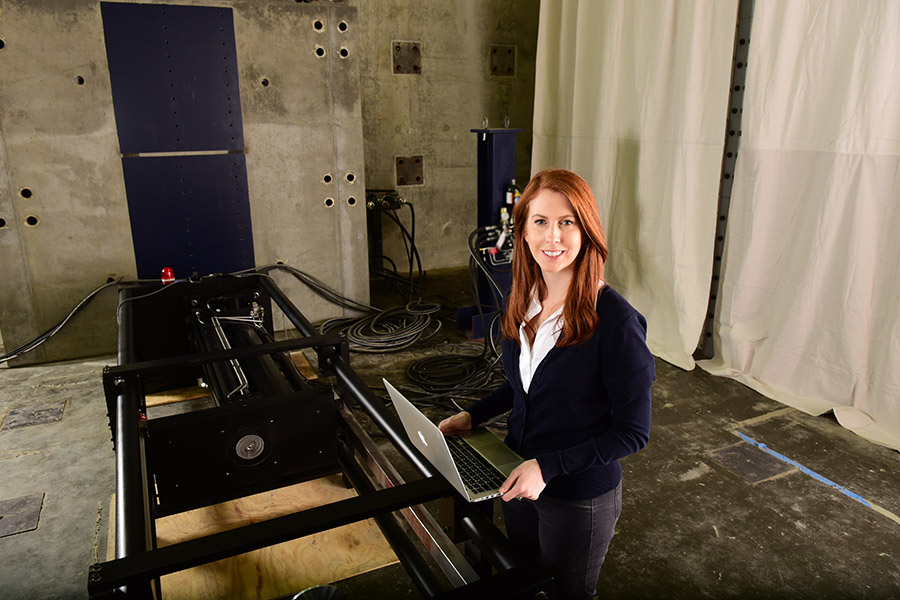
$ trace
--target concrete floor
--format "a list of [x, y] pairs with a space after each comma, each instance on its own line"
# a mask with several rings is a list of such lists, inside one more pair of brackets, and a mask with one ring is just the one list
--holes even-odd
[[[600, 598], [900, 598], [900, 523], [893, 515], [900, 515], [900, 453], [871, 444], [840, 427], [830, 416], [813, 417], [780, 405], [731, 380], [713, 377], [698, 369], [689, 373], [657, 360], [658, 380], [654, 387], [652, 440], [648, 448], [624, 461], [625, 481], [624, 510], [599, 581]], [[101, 385], [101, 371], [114, 357], [0, 371], [0, 501], [44, 493], [37, 529], [0, 538], [0, 599], [85, 598], [88, 565], [106, 556], [109, 504], [115, 485], [115, 467]], [[442, 343], [464, 339], [450, 319], [436, 338], [407, 351], [386, 355], [352, 355], [351, 364], [373, 388], [383, 375], [402, 382], [408, 364], [417, 357], [442, 351]], [[395, 565], [338, 584], [349, 598], [418, 598], [402, 568]], [[448, 303], [467, 304], [469, 283], [464, 269], [429, 273], [427, 292], [441, 294]], [[15, 408], [64, 406], [59, 421], [9, 428], [16, 420]], [[740, 433], [804, 467], [788, 465], [743, 440]], [[384, 306], [399, 301], [390, 291], [375, 287], [372, 296]], [[753, 483], [736, 472], [750, 466], [762, 480]]]

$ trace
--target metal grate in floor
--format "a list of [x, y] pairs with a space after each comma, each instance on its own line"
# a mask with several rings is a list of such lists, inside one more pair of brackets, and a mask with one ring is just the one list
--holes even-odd
[[58, 403], [38, 405], [27, 407], [22, 407], [11, 410], [3, 422], [1, 429], [6, 430], [25, 426], [58, 421], [62, 418], [65, 402]]
[[44, 493], [36, 493], [31, 495], [0, 501], [0, 538], [37, 529], [44, 497]]

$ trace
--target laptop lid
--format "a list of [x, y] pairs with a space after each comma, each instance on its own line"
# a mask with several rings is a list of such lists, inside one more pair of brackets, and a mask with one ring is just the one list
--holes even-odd
[[389, 393], [406, 432], [411, 442], [454, 487], [468, 501], [473, 502], [499, 496], [499, 490], [492, 490], [475, 494], [466, 487], [451, 455], [444, 435], [436, 425], [385, 379], [383, 379], [384, 384]]

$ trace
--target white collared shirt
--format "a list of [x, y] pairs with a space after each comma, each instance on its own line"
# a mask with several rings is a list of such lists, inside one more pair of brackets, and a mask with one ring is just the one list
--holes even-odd
[[[527, 335], [525, 331], [525, 324], [541, 312], [542, 306], [537, 298], [537, 294], [533, 290], [530, 304], [523, 321], [519, 327], [520, 346], [521, 348], [519, 364], [520, 376], [524, 392], [528, 393], [533, 376], [538, 367], [549, 352], [557, 343], [564, 326], [564, 320], [562, 313], [564, 305], [560, 307], [541, 324], [536, 333], [533, 346], [529, 344]], [[601, 280], [598, 285], [598, 292], [605, 283]]]
[[520, 324], [519, 333], [521, 350], [519, 364], [520, 377], [524, 391], [528, 392], [534, 373], [542, 361], [553, 347], [557, 344], [563, 328], [564, 322], [562, 314], [563, 306], [561, 306], [540, 325], [536, 333], [533, 346], [529, 344], [528, 337], [525, 331], [525, 324], [541, 312], [542, 306], [533, 293], [530, 305], [524, 318], [524, 322]]

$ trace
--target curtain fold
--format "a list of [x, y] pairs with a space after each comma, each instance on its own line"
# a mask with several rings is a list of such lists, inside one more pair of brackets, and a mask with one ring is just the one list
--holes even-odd
[[832, 410], [843, 426], [877, 442], [900, 450], [900, 200], [900, 4], [892, 0], [857, 2], [810, 0], [756, 0], [744, 103], [742, 145], [736, 164], [715, 337], [716, 357], [699, 365], [714, 374], [730, 376], [772, 398], [814, 415]]
[[698, 343], [706, 313], [712, 267], [716, 216], [738, 0], [679, 1], [639, 0], [544, 0], [541, 5], [537, 63], [532, 172], [549, 167], [566, 167], [582, 175], [594, 190], [611, 249], [606, 278], [649, 320], [648, 343], [655, 354], [681, 368], [693, 368], [692, 354]]

